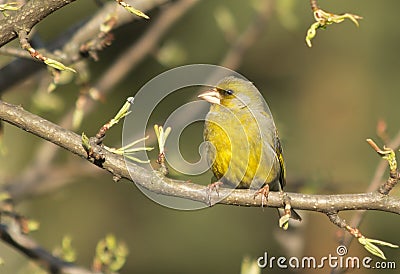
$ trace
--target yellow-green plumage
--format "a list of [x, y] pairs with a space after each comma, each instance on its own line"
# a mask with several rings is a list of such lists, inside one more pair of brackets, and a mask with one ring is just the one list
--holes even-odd
[[268, 107], [259, 91], [251, 82], [231, 76], [223, 79], [219, 82], [214, 90], [199, 96], [212, 103], [206, 118], [204, 134], [205, 139], [208, 143], [207, 154], [211, 164], [211, 168], [216, 178], [221, 181], [239, 188], [247, 188], [258, 189], [268, 183], [271, 190], [278, 191], [285, 185], [285, 171], [281, 147], [274, 122]]

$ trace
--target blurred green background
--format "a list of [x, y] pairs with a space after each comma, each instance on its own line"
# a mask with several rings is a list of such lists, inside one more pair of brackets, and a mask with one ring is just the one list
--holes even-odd
[[[366, 191], [380, 158], [365, 142], [365, 138], [373, 138], [382, 144], [376, 134], [376, 124], [381, 118], [387, 122], [389, 135], [393, 136], [399, 131], [398, 104], [400, 97], [399, 57], [400, 35], [397, 21], [400, 2], [395, 0], [377, 1], [319, 1], [320, 8], [337, 13], [351, 12], [364, 17], [357, 29], [349, 20], [318, 31], [312, 48], [307, 47], [304, 40], [307, 28], [313, 23], [313, 16], [307, 0], [270, 1], [271, 13], [258, 39], [244, 54], [238, 71], [256, 84], [268, 102], [281, 135], [289, 177], [287, 191], [297, 191], [309, 193], [352, 193]], [[293, 224], [288, 232], [280, 231], [277, 224], [278, 218], [274, 209], [246, 208], [219, 205], [208, 209], [187, 212], [168, 209], [149, 200], [132, 184], [123, 180], [114, 184], [111, 175], [88, 165], [95, 175], [76, 179], [74, 183], [47, 195], [35, 197], [17, 204], [20, 212], [39, 221], [42, 228], [31, 235], [49, 250], [60, 244], [63, 235], [71, 235], [78, 257], [77, 264], [89, 266], [98, 240], [110, 232], [126, 243], [130, 252], [126, 264], [120, 273], [239, 273], [242, 261], [245, 256], [255, 259], [267, 252], [271, 256], [321, 256], [336, 255], [339, 231], [323, 214], [300, 212], [305, 220], [299, 225]], [[133, 96], [148, 80], [177, 65], [200, 63], [219, 64], [232, 44], [224, 38], [224, 34], [217, 24], [215, 13], [222, 8], [231, 14], [238, 33], [242, 32], [253, 19], [255, 12], [253, 1], [229, 0], [201, 1], [184, 15], [163, 38], [158, 48], [125, 77], [83, 122], [78, 132], [93, 136], [102, 124], [111, 118], [128, 96]], [[1, 178], [9, 178], [21, 172], [30, 162], [41, 140], [6, 124], [4, 137], [8, 153], [2, 160], [0, 174]], [[73, 106], [79, 93], [79, 87], [73, 83], [58, 88], [54, 93], [62, 103], [57, 111], [37, 111], [30, 97], [38, 86], [34, 78], [8, 91], [2, 99], [23, 106], [57, 123], [66, 111]], [[101, 52], [99, 62], [90, 62], [93, 84], [121, 53], [141, 36], [162, 11], [158, 9], [149, 13], [151, 21], [134, 22], [115, 31], [115, 39], [112, 46]], [[50, 41], [72, 24], [96, 11], [93, 1], [78, 1], [47, 18], [37, 28], [43, 39]], [[368, 211], [360, 229], [367, 236], [399, 244], [400, 223], [395, 215]], [[0, 242], [0, 255], [7, 263], [0, 267], [0, 273], [29, 273], [28, 261], [11, 248]], [[181, 145], [185, 156], [192, 161], [198, 159], [198, 147], [192, 140], [201, 140], [202, 125], [198, 123], [187, 131]], [[122, 123], [108, 134], [105, 143], [117, 147], [121, 145]], [[349, 256], [372, 256], [354, 241], [349, 250]], [[85, 161], [60, 150], [56, 160], [60, 164], [73, 161]], [[383, 249], [387, 258], [400, 264], [398, 250]], [[211, 174], [207, 173], [192, 180], [199, 183], [209, 182]], [[196, 94], [192, 93], [179, 98], [181, 104], [191, 101]], [[267, 273], [280, 273], [284, 271], [276, 268], [263, 270]], [[153, 119], [162, 124], [168, 115], [161, 115]], [[322, 270], [300, 270], [296, 273], [316, 273]], [[350, 219], [352, 214], [347, 212], [340, 215]], [[350, 273], [365, 273], [363, 268]], [[166, 58], [160, 57], [162, 50], [166, 51]], [[290, 184], [302, 180], [302, 185]], [[400, 195], [396, 189], [391, 195]], [[384, 273], [397, 273], [394, 269]]]

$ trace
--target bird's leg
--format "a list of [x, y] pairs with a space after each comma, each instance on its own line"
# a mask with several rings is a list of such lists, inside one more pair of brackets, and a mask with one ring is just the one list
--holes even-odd
[[254, 199], [259, 195], [261, 194], [261, 206], [263, 207], [268, 201], [268, 195], [270, 190], [269, 185], [270, 184], [265, 184], [264, 186], [255, 192], [253, 197]]
[[206, 186], [208, 187], [206, 188], [208, 200], [210, 206], [212, 206], [212, 202], [211, 197], [212, 191], [215, 191], [219, 198], [219, 188], [222, 184], [223, 186], [223, 182], [219, 181], [212, 183]]

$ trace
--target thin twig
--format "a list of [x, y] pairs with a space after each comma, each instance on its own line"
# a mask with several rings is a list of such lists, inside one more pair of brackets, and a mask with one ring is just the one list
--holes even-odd
[[[119, 19], [113, 28], [117, 28], [139, 19], [139, 17], [133, 15], [122, 8], [115, 9], [116, 3], [109, 1], [93, 16], [84, 23], [78, 23], [59, 36], [55, 41], [46, 47], [49, 51], [60, 49], [65, 57], [64, 62], [67, 65], [80, 61], [84, 56], [80, 53], [80, 49], [79, 45], [83, 44], [97, 36], [100, 30], [99, 27], [104, 21], [106, 17], [112, 13]], [[0, 94], [12, 86], [21, 82], [28, 77], [32, 75], [45, 67], [38, 66], [37, 62], [30, 62], [24, 59], [16, 59], [8, 65], [0, 69]], [[31, 1], [15, 14], [6, 20], [15, 20], [20, 21], [25, 12], [30, 12], [29, 6], [36, 2], [40, 2], [41, 6], [36, 9], [38, 10], [44, 5], [46, 13], [30, 13], [28, 19], [37, 23], [41, 20], [50, 15], [49, 11], [53, 5], [59, 2], [71, 2], [76, 0], [61, 1], [63, 0], [52, 1], [51, 6], [45, 5], [49, 0], [44, 1]], [[171, 0], [136, 0], [135, 7], [145, 12], [155, 8]], [[3, 35], [15, 35], [15, 37], [10, 37], [4, 41], [4, 45], [16, 37], [14, 30], [17, 25], [9, 24], [5, 19], [0, 21], [0, 43]]]
[[31, 56], [25, 51], [21, 49], [13, 47], [4, 47], [0, 48], [0, 55], [8, 55], [14, 57], [25, 58], [31, 60], [32, 60]]
[[317, 6], [317, 1], [315, 0], [310, 0], [310, 2], [311, 8], [313, 12], [319, 9], [318, 4]]
[[18, 229], [13, 229], [19, 226], [16, 224], [7, 226], [3, 224], [0, 224], [0, 238], [3, 242], [8, 244], [21, 252], [31, 259], [36, 262], [40, 265], [50, 273], [57, 273], [80, 274], [93, 274], [93, 272], [86, 269], [67, 262], [53, 255], [42, 247], [27, 235], [22, 234]]
[[198, 2], [198, 0], [181, 0], [172, 4], [153, 22], [151, 26], [142, 37], [119, 57], [102, 76], [98, 82], [94, 85], [94, 89], [103, 92], [108, 90], [113, 87], [118, 83], [142, 60], [151, 52], [155, 49], [159, 41], [176, 21], [188, 11], [192, 6]]
[[[369, 185], [366, 190], [366, 192], [373, 192], [377, 191], [379, 187], [382, 183], [382, 179], [386, 170], [388, 165], [386, 160], [381, 159], [377, 166], [372, 179]], [[367, 211], [368, 210], [362, 210], [355, 212], [349, 222], [351, 227], [358, 228], [363, 220]], [[393, 149], [393, 150], [397, 150], [400, 145], [400, 130], [395, 137], [386, 146]], [[350, 245], [354, 238], [348, 234], [344, 234], [341, 240], [340, 239], [340, 244], [346, 247]], [[331, 274], [343, 273], [345, 270], [337, 268], [336, 269], [332, 269]]]
[[[21, 200], [28, 196], [35, 195], [32, 193], [45, 193], [55, 189], [50, 180], [42, 180], [44, 173], [48, 178], [53, 171], [58, 174], [57, 167], [53, 167], [52, 160], [58, 151], [59, 147], [47, 142], [43, 142], [37, 150], [29, 166], [17, 176], [10, 178], [6, 184], [6, 189], [11, 192], [14, 200]], [[111, 2], [106, 4], [92, 19], [79, 29], [65, 45], [63, 50], [69, 53], [68, 55], [72, 58], [74, 50], [79, 54], [79, 50], [77, 46], [87, 40], [93, 35], [97, 35], [99, 29], [99, 25], [104, 22], [104, 18], [114, 10], [115, 4]], [[168, 1], [168, 0], [143, 0], [135, 2], [135, 6], [143, 11], [147, 11]], [[122, 9], [118, 9], [114, 12], [118, 18], [118, 20], [114, 28], [138, 19]], [[0, 69], [0, 90], [7, 90], [7, 82], [11, 79], [15, 79], [20, 82], [19, 77], [15, 78], [15, 73], [6, 71], [2, 72], [6, 68]], [[69, 110], [58, 124], [64, 128], [71, 128], [72, 120], [74, 109]], [[92, 100], [85, 100], [83, 110], [85, 114], [91, 113], [98, 103]], [[102, 96], [106, 96], [112, 89], [113, 85], [107, 85], [107, 88], [103, 87], [101, 91]], [[26, 68], [22, 69], [18, 66], [21, 73], [16, 75], [25, 75]], [[3, 79], [2, 75], [7, 75], [11, 73], [13, 77], [8, 76]], [[65, 39], [63, 35], [58, 39]], [[74, 180], [62, 181], [66, 183]], [[168, 9], [164, 12], [167, 12], [171, 9]], [[47, 185], [48, 191], [45, 190]], [[42, 191], [36, 192], [37, 189]]]
[[266, 26], [266, 22], [270, 15], [272, 8], [271, 3], [267, 1], [263, 1], [260, 5], [256, 15], [245, 31], [239, 36], [230, 48], [221, 63], [221, 66], [229, 68], [233, 70], [238, 68], [244, 56], [244, 54], [255, 42], [260, 36], [260, 34], [265, 27]]

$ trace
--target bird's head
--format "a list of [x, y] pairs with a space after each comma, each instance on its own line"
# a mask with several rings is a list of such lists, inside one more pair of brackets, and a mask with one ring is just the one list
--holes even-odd
[[257, 108], [263, 108], [265, 103], [264, 99], [255, 86], [250, 82], [246, 80], [232, 76], [229, 76], [224, 78], [213, 88], [202, 93], [198, 97], [207, 101], [212, 104], [221, 105], [228, 108], [232, 110], [238, 109], [242, 109], [246, 107]]

